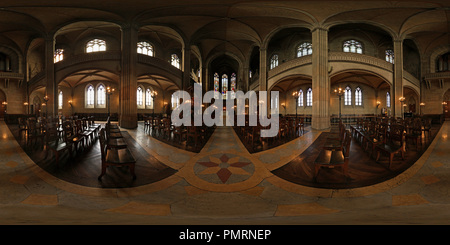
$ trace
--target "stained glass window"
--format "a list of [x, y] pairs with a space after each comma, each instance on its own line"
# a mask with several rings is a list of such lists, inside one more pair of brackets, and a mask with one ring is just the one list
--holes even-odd
[[236, 86], [236, 74], [234, 73], [232, 73], [231, 78], [231, 94], [232, 98], [230, 99], [234, 99], [235, 98]]
[[343, 51], [346, 52], [357, 53], [362, 54], [363, 52], [362, 48], [362, 44], [359, 42], [355, 40], [348, 40], [344, 42], [343, 47]]
[[223, 74], [222, 77], [222, 95], [225, 100], [226, 98], [226, 93], [228, 90], [228, 76], [227, 74]]
[[[214, 76], [214, 90], [215, 92], [219, 92], [220, 88], [219, 81], [219, 77], [218, 73], [215, 73]], [[217, 99], [218, 98], [215, 94], [215, 98]]]

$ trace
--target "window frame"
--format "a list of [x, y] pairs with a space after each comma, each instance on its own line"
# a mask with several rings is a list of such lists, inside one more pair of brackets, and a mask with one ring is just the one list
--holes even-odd
[[[144, 41], [139, 41], [137, 44], [137, 53], [139, 54], [146, 55], [152, 57], [154, 57], [155, 53], [154, 52], [154, 47], [150, 42]], [[147, 51], [145, 54], [144, 51], [140, 52], [140, 47], [138, 46], [142, 45], [143, 47], [141, 49], [146, 48], [146, 49]], [[149, 49], [146, 47], [150, 47], [150, 49]], [[148, 53], [151, 52], [151, 54]]]
[[[297, 46], [296, 53], [297, 51], [296, 57], [298, 58], [310, 55], [312, 55], [313, 50], [312, 49], [312, 43], [308, 42], [304, 42]], [[306, 49], [306, 54], [304, 54], [304, 52]]]
[[[91, 84], [87, 84], [85, 88], [85, 108], [89, 108], [90, 109], [95, 108], [95, 87]], [[92, 90], [89, 89], [92, 88]]]
[[352, 90], [350, 86], [346, 86], [344, 90], [344, 106], [351, 106], [352, 104]]
[[355, 106], [361, 106], [362, 108], [363, 104], [363, 91], [361, 87], [359, 85], [355, 90]]
[[278, 66], [279, 62], [279, 58], [278, 54], [273, 54], [270, 59], [270, 69], [273, 69]]
[[[85, 44], [85, 51], [86, 53], [90, 53], [103, 52], [107, 50], [107, 44], [105, 40], [99, 38], [95, 38], [90, 40]], [[94, 48], [92, 48], [96, 45], [99, 45], [98, 50], [94, 50]], [[92, 43], [93, 43], [91, 48], [93, 49], [91, 50], [89, 50], [90, 47], [88, 46]], [[105, 48], [100, 48], [103, 47]], [[102, 44], [99, 44], [100, 43]]]
[[174, 54], [171, 54], [170, 59], [170, 64], [178, 69], [180, 69], [180, 59], [176, 53], [172, 53]]
[[306, 106], [308, 107], [312, 107], [313, 99], [312, 89], [313, 88], [309, 87], [306, 92]]
[[[97, 108], [106, 108], [107, 99], [106, 96], [106, 87], [103, 83], [99, 83], [97, 86], [97, 88], [95, 90], [96, 94], [95, 99], [95, 103]], [[103, 104], [100, 104], [99, 102], [100, 96], [100, 92], [99, 90], [102, 86], [103, 88]]]
[[64, 105], [63, 100], [63, 94], [62, 90], [59, 90], [58, 95], [58, 109], [61, 110], [63, 109], [63, 103]]
[[[364, 46], [362, 42], [355, 39], [348, 39], [350, 40], [345, 40], [342, 45], [342, 48], [343, 52], [350, 53], [364, 54]], [[346, 46], [349, 42], [350, 44], [348, 46], [349, 51], [345, 51]], [[358, 52], [358, 47], [356, 47], [357, 44], [359, 44], [361, 52]], [[352, 46], [355, 46], [355, 50], [355, 52], [352, 51]]]
[[143, 109], [145, 104], [144, 97], [144, 90], [142, 86], [137, 86], [136, 93], [136, 101], [138, 109]]

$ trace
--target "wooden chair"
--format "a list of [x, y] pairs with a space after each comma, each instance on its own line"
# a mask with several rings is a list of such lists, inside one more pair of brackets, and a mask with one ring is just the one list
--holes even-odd
[[430, 118], [426, 118], [423, 120], [422, 131], [424, 132], [424, 136], [426, 136], [426, 139], [427, 141], [430, 140], [431, 129], [432, 125], [432, 119]]
[[102, 126], [100, 125], [102, 124], [100, 124], [95, 123], [95, 121], [94, 116], [90, 116], [89, 118], [88, 116], [88, 121], [89, 129], [93, 130], [95, 135], [98, 137], [99, 132]]
[[304, 118], [302, 118], [304, 117], [300, 118], [300, 122], [298, 124], [298, 128], [300, 134], [300, 131], [303, 136], [304, 132]]
[[101, 182], [101, 178], [105, 175], [107, 167], [111, 166], [122, 167], [129, 167], [131, 173], [134, 179], [136, 179], [135, 170], [135, 166], [136, 160], [128, 148], [116, 149], [118, 148], [107, 148], [105, 142], [105, 129], [101, 129], [99, 137], [100, 141], [101, 159], [101, 173], [98, 178]]
[[173, 129], [172, 125], [171, 124], [171, 120], [168, 118], [164, 118], [166, 119], [163, 119], [162, 135], [163, 139], [167, 137], [170, 140]]
[[149, 117], [145, 116], [144, 119], [144, 132], [150, 132], [150, 124]]
[[73, 123], [72, 121], [65, 121], [64, 123], [63, 121], [64, 136], [65, 142], [70, 145], [70, 149], [72, 153], [72, 146], [74, 146], [76, 152], [77, 151], [78, 152], [80, 148], [81, 145], [83, 145], [84, 140], [83, 136], [79, 137], [75, 132], [74, 128]]
[[344, 175], [348, 178], [350, 178], [348, 174], [348, 165], [350, 149], [352, 136], [350, 131], [346, 129], [344, 139], [340, 150], [334, 150], [322, 149], [318, 156], [315, 160], [314, 165], [314, 176], [313, 178], [316, 182], [318, 173], [321, 168], [327, 168], [331, 169], [336, 168], [341, 168]]
[[418, 119], [413, 120], [411, 124], [407, 126], [405, 137], [406, 142], [408, 142], [408, 139], [410, 139], [414, 142], [416, 146], [416, 150], [419, 150], [419, 143], [422, 147], [422, 124], [421, 120], [417, 118]]
[[393, 160], [394, 155], [400, 153], [403, 161], [405, 158], [405, 152], [406, 154], [405, 145], [404, 128], [402, 125], [398, 125], [394, 124], [389, 127], [389, 131], [387, 131], [385, 139], [385, 141], [383, 144], [377, 145], [376, 149], [377, 151], [377, 156], [376, 161], [378, 161], [380, 156], [380, 153], [383, 153], [389, 155], [389, 169], [391, 165]]
[[60, 137], [56, 126], [51, 126], [46, 128], [46, 149], [45, 160], [48, 156], [48, 153], [50, 149], [55, 155], [55, 162], [58, 167], [58, 163], [60, 152], [68, 151], [68, 152], [71, 158], [72, 156], [71, 145]]
[[202, 141], [201, 133], [200, 132], [196, 126], [187, 126], [187, 143], [185, 144], [189, 145], [190, 139], [193, 141], [195, 147], [197, 147]]
[[40, 140], [42, 143], [43, 145], [44, 141], [44, 134], [42, 126], [41, 128], [42, 123], [38, 123], [36, 119], [32, 118], [31, 118], [27, 120], [27, 145], [32, 143], [33, 139], [35, 144], [36, 144], [37, 140]]
[[19, 117], [18, 119], [19, 133], [19, 137], [22, 138], [24, 133], [26, 136], [27, 130], [27, 122], [26, 118], [22, 117]]
[[84, 147], [86, 147], [89, 143], [91, 139], [92, 135], [92, 132], [90, 131], [85, 130], [82, 119], [79, 119], [75, 120], [75, 133], [76, 133], [78, 137], [82, 137], [84, 140]]
[[187, 130], [182, 124], [181, 126], [177, 126], [173, 128], [173, 132], [174, 138], [173, 136], [174, 142], [178, 137], [178, 143], [182, 144], [181, 143], [183, 140], [183, 135], [186, 140], [187, 138]]
[[381, 123], [376, 123], [375, 126], [375, 133], [373, 137], [371, 138], [367, 138], [366, 140], [365, 150], [368, 151], [370, 145], [371, 152], [370, 153], [370, 157], [373, 157], [375, 153], [376, 149], [377, 146], [384, 143], [385, 141], [387, 130], [387, 124]]

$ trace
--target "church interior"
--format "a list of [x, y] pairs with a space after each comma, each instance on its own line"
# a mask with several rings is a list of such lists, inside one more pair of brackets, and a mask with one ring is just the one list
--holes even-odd
[[[444, 0], [416, 1], [311, 1], [239, 0], [150, 1], [130, 0], [125, 2], [100, 0], [59, 1], [53, 0], [35, 1], [18, 0], [0, 3], [0, 183], [0, 224], [126, 224], [172, 225], [249, 224], [288, 225], [309, 224], [449, 224], [450, 211], [450, 141], [450, 3]], [[215, 120], [213, 126], [205, 120], [198, 125], [191, 116], [198, 112]], [[276, 137], [267, 137], [262, 132], [276, 128]], [[203, 99], [195, 101], [194, 88], [199, 88]], [[269, 118], [277, 118], [276, 126], [262, 123]], [[192, 122], [180, 125], [174, 122], [177, 117]], [[243, 94], [249, 97], [240, 105], [237, 98]], [[255, 107], [249, 104], [254, 97]]]

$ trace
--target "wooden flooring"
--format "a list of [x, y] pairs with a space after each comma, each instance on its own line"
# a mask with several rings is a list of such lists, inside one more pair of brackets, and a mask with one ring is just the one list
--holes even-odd
[[39, 141], [35, 144], [27, 145], [25, 140], [20, 138], [18, 132], [17, 125], [8, 125], [11, 131], [27, 154], [37, 165], [51, 174], [58, 178], [72, 183], [90, 187], [113, 188], [119, 188], [134, 187], [153, 183], [173, 175], [177, 171], [159, 162], [156, 158], [147, 153], [125, 130], [121, 132], [125, 139], [131, 152], [136, 159], [136, 163], [135, 170], [137, 177], [134, 181], [127, 167], [108, 167], [106, 174], [101, 181], [96, 180], [101, 171], [101, 156], [98, 138], [93, 143], [77, 153], [71, 158], [66, 152], [61, 156], [57, 166], [55, 163], [55, 159], [50, 151], [48, 156], [45, 160], [45, 152], [43, 146]]
[[313, 144], [308, 147], [303, 153], [287, 164], [279, 168], [272, 171], [274, 175], [294, 183], [317, 188], [334, 188], [338, 189], [362, 187], [376, 184], [394, 177], [406, 170], [419, 159], [439, 130], [440, 126], [434, 125], [429, 140], [423, 140], [424, 148], [417, 150], [411, 142], [407, 142], [407, 148], [406, 159], [402, 160], [400, 156], [396, 156], [389, 169], [389, 164], [388, 157], [381, 155], [379, 161], [375, 161], [374, 157], [370, 157], [370, 149], [367, 153], [356, 140], [352, 139], [350, 150], [349, 163], [349, 171], [350, 179], [347, 179], [343, 174], [340, 168], [328, 169], [323, 167], [319, 172], [316, 181], [313, 180], [314, 166], [314, 162], [319, 153], [322, 146], [325, 142], [328, 133], [322, 133]]
[[[91, 145], [71, 158], [66, 153], [60, 158], [59, 167], [55, 165], [54, 157], [51, 152], [47, 159], [44, 158], [43, 144], [39, 143], [27, 146], [26, 141], [20, 138], [17, 125], [7, 125], [19, 143], [32, 160], [40, 167], [56, 177], [69, 182], [89, 187], [116, 188], [134, 187], [153, 183], [175, 174], [177, 171], [160, 162], [139, 145], [126, 131], [121, 131], [131, 151], [137, 160], [136, 168], [137, 179], [133, 181], [132, 177], [127, 168], [110, 167], [101, 181], [96, 180], [101, 171], [101, 164], [99, 143], [98, 139]], [[379, 163], [369, 156], [356, 141], [352, 140], [350, 155], [349, 170], [350, 179], [346, 179], [339, 169], [320, 169], [316, 182], [313, 179], [314, 161], [326, 139], [328, 133], [323, 133], [302, 153], [297, 156], [290, 162], [279, 168], [272, 171], [273, 174], [290, 182], [306, 186], [321, 188], [352, 188], [366, 186], [382, 182], [398, 175], [410, 167], [424, 152], [440, 128], [440, 125], [433, 125], [432, 136], [429, 140], [423, 142], [425, 147], [418, 151], [408, 141], [406, 160], [395, 158], [389, 170], [387, 156], [381, 156]], [[189, 149], [186, 143], [178, 145], [168, 140], [158, 139], [164, 142], [183, 149]], [[202, 148], [200, 145], [199, 149], [190, 149], [195, 152]], [[144, 132], [137, 132], [151, 136]], [[294, 150], [291, 154], [297, 154]]]

